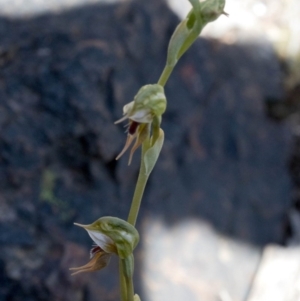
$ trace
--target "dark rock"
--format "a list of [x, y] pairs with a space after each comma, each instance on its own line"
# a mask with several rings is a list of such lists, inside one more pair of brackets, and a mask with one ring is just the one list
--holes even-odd
[[32, 234], [27, 231], [28, 229], [21, 228], [13, 224], [0, 224], [0, 243], [2, 244], [9, 245], [13, 244], [16, 245], [25, 246], [32, 245], [34, 240]]

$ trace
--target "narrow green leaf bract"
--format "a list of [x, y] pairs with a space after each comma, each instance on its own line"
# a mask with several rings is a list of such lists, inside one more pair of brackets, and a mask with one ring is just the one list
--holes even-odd
[[153, 145], [146, 151], [143, 157], [143, 163], [145, 168], [145, 172], [147, 176], [149, 176], [155, 165], [163, 145], [164, 139], [164, 133], [162, 129], [160, 129], [158, 138], [157, 139]]

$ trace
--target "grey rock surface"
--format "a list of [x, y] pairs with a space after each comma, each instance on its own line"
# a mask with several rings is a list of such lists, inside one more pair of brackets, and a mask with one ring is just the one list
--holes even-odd
[[9, 17], [14, 18], [25, 18], [39, 15], [49, 13], [57, 13], [78, 7], [100, 3], [111, 3], [122, 2], [122, 0], [0, 0], [0, 15]]
[[[126, 138], [122, 127], [112, 124], [121, 116], [123, 105], [131, 101], [141, 85], [156, 82], [164, 65], [167, 42], [178, 21], [161, 1], [140, 1], [127, 4], [90, 6], [63, 13], [22, 20], [0, 19], [0, 250], [1, 300], [99, 300], [118, 300], [117, 262], [113, 260], [108, 269], [86, 277], [71, 278], [67, 267], [82, 265], [87, 259], [90, 240], [86, 234], [73, 226], [73, 222], [88, 223], [106, 214], [126, 218], [129, 208], [138, 169], [138, 154], [129, 168], [126, 156], [116, 163], [114, 159], [123, 146]], [[289, 149], [290, 133], [285, 124], [272, 121], [265, 115], [265, 101], [280, 102], [283, 98], [282, 75], [278, 61], [269, 45], [224, 45], [216, 41], [199, 39], [179, 63], [165, 89], [169, 106], [162, 123], [166, 136], [164, 149], [147, 187], [138, 224], [143, 238], [143, 221], [152, 216], [160, 216], [169, 227], [187, 218], [203, 220], [225, 235], [260, 247], [270, 242], [282, 242], [285, 238], [285, 223], [290, 204], [290, 182], [286, 165]], [[143, 239], [138, 250], [136, 269], [137, 291], [143, 296]]]

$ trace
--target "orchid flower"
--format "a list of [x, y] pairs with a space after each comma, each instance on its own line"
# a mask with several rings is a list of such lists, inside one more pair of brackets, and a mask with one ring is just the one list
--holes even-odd
[[154, 132], [159, 127], [161, 116], [164, 112], [166, 108], [166, 98], [164, 92], [164, 88], [160, 85], [155, 84], [151, 85], [146, 85], [142, 87], [134, 98], [134, 100], [123, 107], [123, 117], [114, 123], [117, 124], [124, 121], [128, 119], [129, 121], [127, 139], [124, 147], [116, 159], [117, 160], [122, 156], [131, 145], [136, 138], [136, 140], [130, 152], [129, 161], [129, 166], [133, 155], [136, 149], [150, 136], [151, 130]]
[[85, 229], [95, 244], [90, 252], [90, 260], [87, 264], [80, 267], [69, 269], [75, 272], [72, 275], [84, 272], [91, 272], [99, 270], [107, 266], [109, 262], [110, 258], [113, 253], [117, 254], [122, 260], [132, 255], [134, 249], [138, 243], [139, 239], [139, 235], [135, 227], [125, 221], [115, 217], [103, 217], [88, 225], [83, 225], [76, 223], [74, 224]]

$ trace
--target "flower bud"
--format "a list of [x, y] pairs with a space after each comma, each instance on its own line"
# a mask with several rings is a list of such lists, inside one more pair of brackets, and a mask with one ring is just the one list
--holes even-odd
[[75, 224], [85, 229], [96, 244], [107, 253], [115, 253], [122, 259], [127, 257], [131, 254], [138, 243], [139, 239], [139, 234], [135, 227], [123, 220], [115, 217], [108, 217], [110, 216], [100, 218], [91, 224], [87, 225]]
[[130, 153], [129, 160], [129, 166], [133, 155], [135, 151], [138, 147], [142, 145], [145, 140], [150, 137], [151, 131], [151, 126], [156, 139], [159, 129], [161, 119], [161, 115], [165, 112], [167, 103], [166, 98], [164, 93], [164, 89], [161, 85], [157, 84], [143, 86], [138, 92], [134, 98], [134, 100], [123, 107], [123, 113], [124, 117], [119, 120], [115, 122], [115, 124], [119, 123], [127, 119], [129, 119], [128, 133], [126, 142], [121, 153], [117, 156], [116, 160], [118, 160], [126, 151], [131, 145], [136, 138], [136, 141], [133, 146]]
[[[161, 85], [157, 84], [150, 85], [146, 85], [141, 88], [136, 95], [134, 99], [134, 104], [130, 113], [129, 114], [129, 118], [137, 122], [143, 123], [147, 123], [152, 122], [154, 116], [161, 116], [165, 112], [166, 108], [166, 98], [164, 93], [164, 89]], [[143, 120], [142, 116], [148, 117], [150, 114], [151, 118]]]
[[107, 266], [109, 262], [112, 253], [116, 254], [127, 263], [126, 267], [128, 272], [133, 272], [133, 258], [132, 253], [139, 240], [139, 235], [134, 226], [125, 221], [115, 217], [103, 217], [88, 225], [74, 224], [86, 229], [89, 235], [95, 243], [90, 252], [91, 260], [85, 265], [69, 269], [75, 272], [71, 275], [74, 275], [83, 272], [91, 272], [99, 270]]
[[175, 66], [177, 62], [180, 58], [190, 47], [195, 41], [199, 35], [205, 25], [209, 22], [213, 21], [218, 18], [222, 14], [227, 14], [224, 11], [225, 0], [208, 0], [200, 3], [199, 0], [188, 0], [193, 5], [191, 10], [183, 21], [179, 23], [173, 34], [169, 43], [167, 59], [167, 65], [173, 67]]
[[201, 7], [201, 13], [203, 20], [205, 23], [206, 24], [215, 20], [221, 15], [223, 14], [228, 15], [224, 12], [225, 0], [207, 0], [204, 2], [200, 3]]
[[165, 112], [166, 106], [166, 98], [164, 92], [164, 88], [156, 83], [151, 85], [146, 85], [141, 88], [140, 89], [134, 98], [134, 100], [123, 107], [123, 113], [125, 116], [119, 120], [115, 122], [115, 124], [119, 123], [127, 119], [139, 123], [151, 123], [154, 116], [161, 116]]

